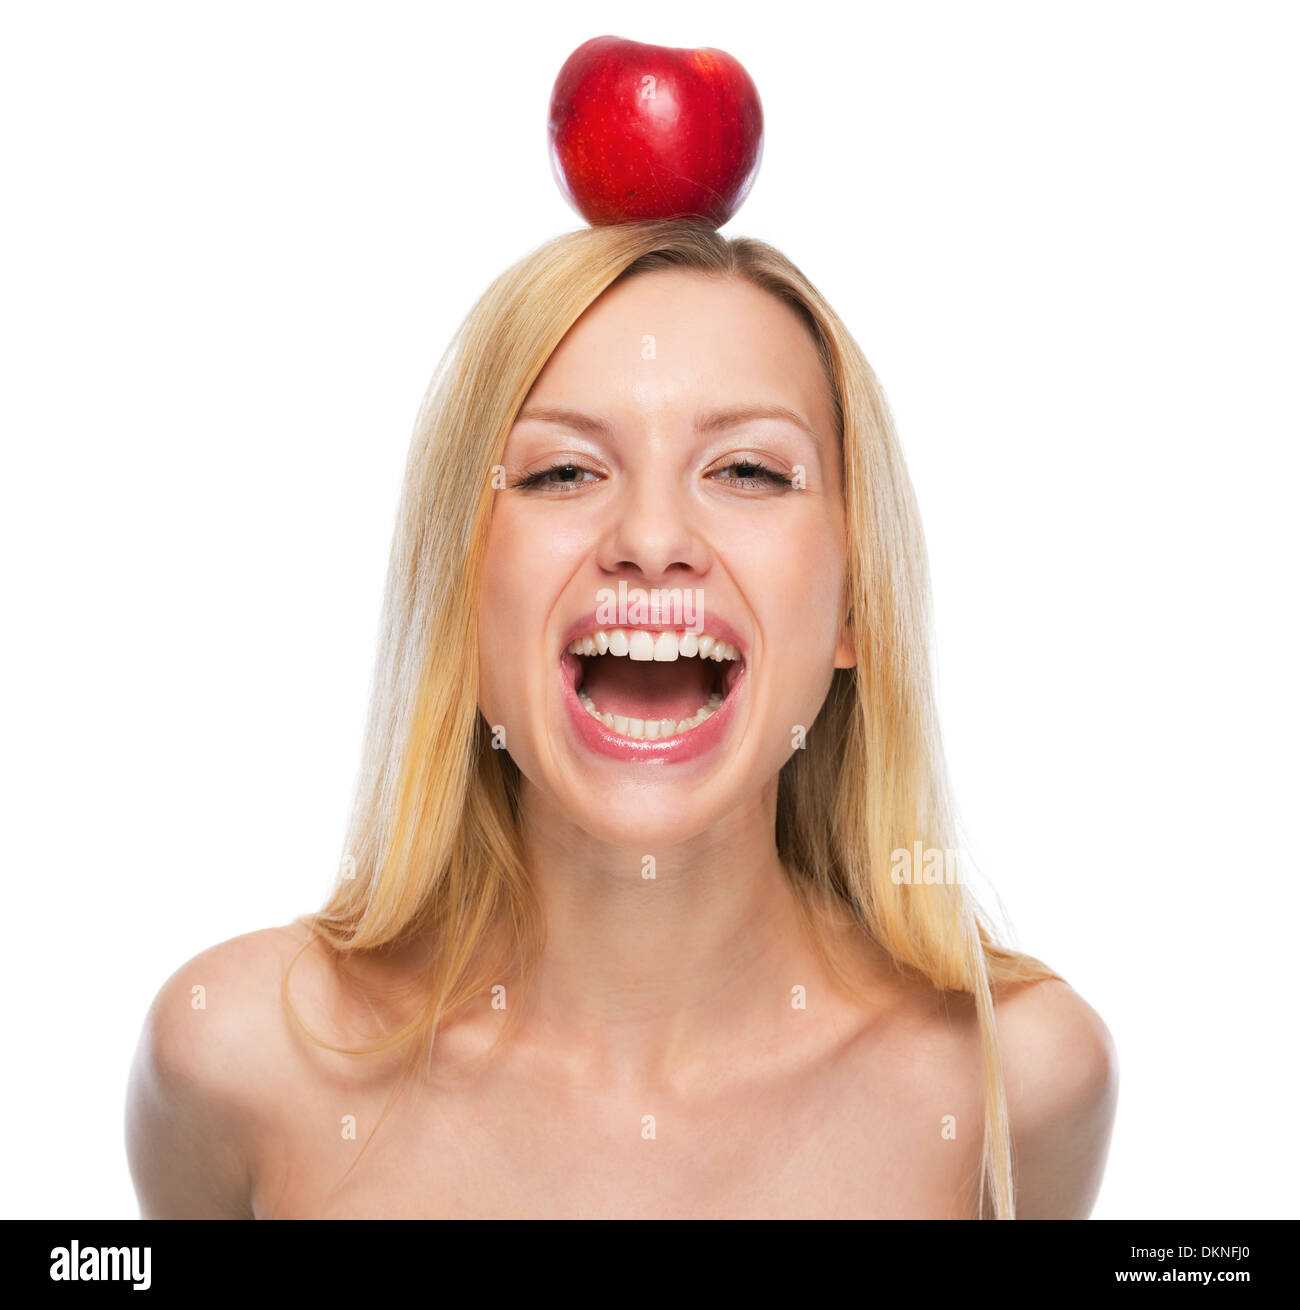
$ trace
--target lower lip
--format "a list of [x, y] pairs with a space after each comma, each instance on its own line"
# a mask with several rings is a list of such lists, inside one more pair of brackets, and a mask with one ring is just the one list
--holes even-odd
[[725, 735], [747, 677], [747, 666], [742, 666], [724, 701], [709, 718], [689, 731], [664, 739], [640, 740], [615, 733], [588, 712], [578, 699], [574, 684], [578, 672], [577, 657], [566, 651], [560, 663], [562, 694], [569, 717], [580, 740], [598, 755], [625, 762], [654, 762], [677, 763], [696, 759], [715, 749]]

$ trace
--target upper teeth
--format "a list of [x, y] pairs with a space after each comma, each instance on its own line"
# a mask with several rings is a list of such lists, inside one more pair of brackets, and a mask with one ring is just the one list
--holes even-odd
[[572, 641], [567, 646], [568, 652], [578, 655], [602, 655], [625, 656], [642, 661], [674, 661], [680, 656], [710, 658], [717, 661], [739, 659], [739, 652], [736, 646], [706, 634], [697, 635], [693, 632], [651, 631], [631, 629], [600, 630]]

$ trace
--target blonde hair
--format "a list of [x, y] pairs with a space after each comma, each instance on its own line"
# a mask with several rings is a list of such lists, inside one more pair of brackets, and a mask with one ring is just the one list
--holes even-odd
[[438, 1027], [509, 972], [526, 986], [543, 945], [543, 923], [528, 879], [518, 829], [518, 769], [492, 742], [465, 669], [477, 669], [477, 585], [498, 463], [517, 412], [551, 354], [581, 313], [617, 280], [664, 267], [748, 280], [794, 308], [813, 334], [827, 375], [842, 451], [848, 549], [846, 588], [857, 649], [856, 667], [838, 670], [813, 731], [780, 771], [775, 842], [825, 960], [830, 958], [816, 905], [824, 901], [847, 907], [851, 920], [905, 970], [914, 970], [940, 989], [972, 995], [979, 1023], [985, 1108], [979, 1209], [990, 1194], [996, 1218], [1014, 1218], [1011, 1146], [993, 1003], [995, 984], [1058, 976], [1036, 960], [997, 944], [993, 928], [964, 882], [898, 883], [890, 876], [893, 851], [957, 847], [935, 715], [929, 663], [929, 582], [917, 508], [885, 398], [866, 357], [828, 304], [788, 258], [760, 240], [724, 237], [705, 225], [677, 220], [581, 229], [547, 242], [498, 277], [465, 319], [439, 364], [417, 417], [392, 549], [362, 769], [346, 841], [345, 875], [319, 912], [301, 918], [336, 963], [420, 940], [430, 950], [417, 1013], [368, 1048], [338, 1047], [306, 1029], [291, 1005], [285, 970], [284, 1005], [311, 1039], [332, 1050], [375, 1053], [412, 1040], [408, 1077], [421, 1047], [430, 1055]]

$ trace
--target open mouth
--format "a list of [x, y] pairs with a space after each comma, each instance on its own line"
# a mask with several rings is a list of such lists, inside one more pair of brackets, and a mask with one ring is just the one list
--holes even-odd
[[566, 648], [576, 664], [574, 691], [586, 712], [613, 733], [636, 740], [661, 740], [687, 734], [702, 725], [721, 708], [744, 669], [744, 660], [737, 646], [705, 632], [631, 629], [600, 629], [571, 641]]

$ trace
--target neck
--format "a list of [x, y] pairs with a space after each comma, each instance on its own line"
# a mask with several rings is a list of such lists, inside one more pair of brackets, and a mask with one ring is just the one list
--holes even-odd
[[821, 979], [821, 969], [806, 938], [801, 910], [775, 849], [775, 789], [692, 840], [654, 850], [651, 866], [643, 849], [598, 842], [548, 805], [525, 781], [521, 801], [525, 857], [545, 918], [546, 942], [528, 1004], [530, 1047], [547, 1050], [572, 1072], [618, 1081], [666, 1081], [730, 1048], [771, 1044], [776, 1023], [791, 1010], [792, 987]]

